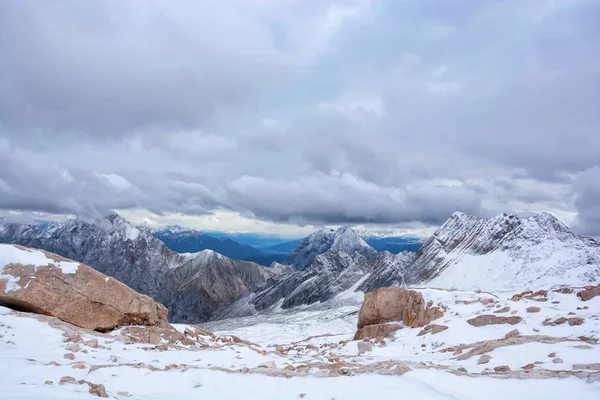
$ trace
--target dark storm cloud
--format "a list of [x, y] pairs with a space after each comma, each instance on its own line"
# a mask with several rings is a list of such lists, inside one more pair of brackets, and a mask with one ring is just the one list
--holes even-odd
[[568, 218], [587, 234], [600, 234], [593, 181], [600, 154], [598, 105], [600, 101], [598, 2], [507, 1], [453, 4], [443, 1], [252, 2], [160, 1], [23, 1], [0, 3], [0, 209], [98, 216], [112, 209], [144, 208], [157, 214], [176, 213], [200, 215], [222, 208], [269, 221], [322, 224], [369, 223], [383, 224], [440, 223], [456, 209], [484, 216], [497, 212], [549, 211]]

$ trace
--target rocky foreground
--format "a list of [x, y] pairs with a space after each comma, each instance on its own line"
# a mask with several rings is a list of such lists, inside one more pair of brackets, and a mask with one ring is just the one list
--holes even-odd
[[226, 399], [252, 398], [279, 399], [358, 399], [366, 396], [402, 394], [436, 399], [459, 398], [564, 398], [569, 395], [592, 399], [600, 393], [600, 346], [597, 342], [600, 330], [600, 287], [500, 294], [429, 289], [409, 290], [396, 288], [384, 289], [368, 294], [359, 313], [357, 305], [327, 309], [316, 307], [297, 312], [219, 321], [210, 326], [215, 333], [191, 325], [127, 326], [108, 332], [100, 332], [79, 327], [50, 316], [31, 314], [0, 307], [0, 398], [88, 398], [101, 397], [146, 399], [151, 398], [203, 398]]

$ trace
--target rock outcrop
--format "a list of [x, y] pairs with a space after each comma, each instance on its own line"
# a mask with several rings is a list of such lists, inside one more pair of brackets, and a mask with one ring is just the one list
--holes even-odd
[[[358, 316], [357, 331], [355, 335], [355, 340], [360, 339], [387, 337], [402, 327], [423, 327], [444, 314], [441, 307], [434, 306], [430, 300], [427, 304], [420, 292], [403, 288], [382, 288], [366, 294]], [[389, 322], [400, 322], [403, 324], [386, 324]]]
[[490, 325], [503, 324], [507, 324], [514, 325], [522, 321], [522, 318], [518, 316], [513, 316], [507, 317], [492, 315], [480, 315], [476, 317], [468, 320], [467, 321], [470, 325], [478, 327]]
[[167, 317], [167, 309], [147, 296], [139, 294], [124, 284], [112, 278], [108, 277], [85, 265], [42, 250], [31, 249], [16, 245], [0, 245], [0, 305], [24, 311], [53, 316], [77, 326], [103, 332], [125, 325], [168, 326]]
[[350, 227], [342, 227], [337, 230], [327, 229], [322, 229], [310, 235], [301, 242], [289, 255], [283, 264], [290, 265], [299, 270], [302, 270], [309, 266], [317, 256], [325, 253], [342, 252], [349, 254], [359, 253], [364, 257], [371, 260], [377, 252], [371, 247]]
[[364, 302], [359, 312], [357, 328], [362, 328], [368, 325], [378, 324], [395, 321], [401, 321], [406, 327], [423, 327], [443, 315], [443, 310], [439, 307], [433, 307], [432, 302], [426, 303], [421, 293], [414, 290], [408, 290], [404, 288], [382, 288], [366, 294]]
[[600, 296], [600, 285], [596, 285], [598, 286], [592, 286], [584, 290], [577, 293], [577, 296], [583, 301], [588, 301], [597, 296]]

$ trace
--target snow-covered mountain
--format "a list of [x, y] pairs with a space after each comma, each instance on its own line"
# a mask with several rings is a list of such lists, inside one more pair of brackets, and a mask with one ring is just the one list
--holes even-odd
[[407, 269], [405, 279], [406, 284], [420, 284], [432, 287], [491, 290], [513, 290], [521, 288], [548, 288], [564, 285], [583, 285], [600, 281], [600, 242], [592, 238], [577, 236], [551, 214], [543, 213], [524, 219], [512, 215], [502, 214], [489, 219], [482, 219], [456, 211], [434, 234], [422, 247], [415, 260]]
[[330, 229], [322, 229], [310, 235], [301, 242], [289, 255], [283, 263], [294, 267], [299, 270], [302, 270], [309, 266], [318, 255], [333, 252], [343, 252], [349, 254], [359, 253], [368, 259], [372, 259], [377, 252], [371, 247], [350, 227], [342, 227], [336, 230]]
[[249, 293], [261, 290], [273, 276], [290, 271], [282, 268], [272, 270], [251, 262], [233, 260], [209, 250], [193, 254], [183, 255], [172, 251], [147, 228], [133, 226], [117, 214], [112, 213], [91, 223], [81, 219], [74, 219], [44, 227], [9, 223], [0, 225], [0, 243], [12, 243], [46, 250], [86, 264], [101, 272], [122, 282], [137, 291], [155, 298], [170, 309], [169, 317], [174, 321], [207, 321], [215, 313]]

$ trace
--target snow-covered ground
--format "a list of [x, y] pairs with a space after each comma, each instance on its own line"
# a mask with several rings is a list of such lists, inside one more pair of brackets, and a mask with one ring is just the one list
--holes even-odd
[[[156, 345], [144, 343], [127, 343], [121, 330], [104, 334], [78, 329], [50, 317], [19, 313], [0, 307], [0, 399], [31, 399], [48, 398], [67, 399], [94, 398], [87, 383], [59, 383], [64, 376], [104, 385], [108, 397], [116, 398], [153, 399], [205, 398], [210, 399], [362, 399], [375, 396], [403, 397], [416, 396], [429, 399], [491, 399], [524, 398], [531, 399], [600, 398], [600, 364], [600, 346], [594, 342], [600, 337], [600, 296], [584, 303], [575, 295], [552, 292], [529, 299], [511, 300], [512, 294], [496, 295], [485, 293], [423, 289], [424, 298], [446, 307], [445, 315], [432, 323], [449, 327], [440, 333], [419, 335], [421, 328], [403, 328], [383, 343], [373, 343], [373, 350], [359, 356], [357, 342], [351, 340], [355, 332], [359, 303], [341, 295], [340, 300], [303, 308], [294, 312], [281, 310], [265, 315], [219, 321], [202, 325], [216, 332], [217, 337], [204, 336], [197, 341], [166, 346], [164, 339]], [[524, 319], [515, 325], [472, 326], [466, 320], [482, 314], [501, 316], [519, 316]], [[504, 339], [505, 335], [516, 328], [520, 335], [511, 339]], [[488, 363], [478, 364], [481, 354], [492, 356]], [[550, 323], [562, 316], [568, 321], [557, 326]], [[73, 343], [73, 331], [80, 334], [82, 343]], [[511, 371], [493, 371], [498, 366], [507, 366]], [[188, 325], [175, 325], [178, 331], [185, 332]], [[540, 307], [539, 312], [527, 312], [529, 307]], [[250, 342], [241, 342], [230, 335], [238, 336]], [[571, 323], [568, 318], [582, 318]], [[496, 314], [507, 306], [509, 310]]]

